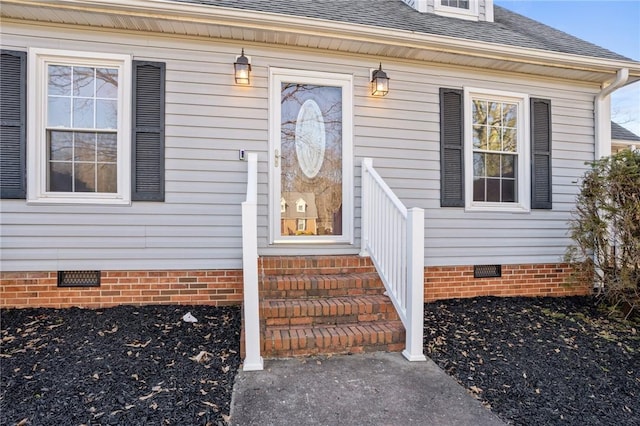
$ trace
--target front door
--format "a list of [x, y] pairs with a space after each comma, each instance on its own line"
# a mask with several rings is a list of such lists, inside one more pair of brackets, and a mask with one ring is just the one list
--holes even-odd
[[303, 71], [271, 69], [271, 146], [270, 150], [271, 230], [271, 243], [311, 243], [352, 242], [353, 217], [352, 176], [353, 172], [351, 116], [352, 110], [352, 76]]

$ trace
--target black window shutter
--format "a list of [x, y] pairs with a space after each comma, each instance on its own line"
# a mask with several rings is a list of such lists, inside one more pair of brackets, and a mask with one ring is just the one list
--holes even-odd
[[440, 126], [441, 144], [440, 148], [441, 166], [441, 199], [440, 206], [445, 207], [464, 207], [465, 203], [464, 194], [464, 156], [463, 90], [440, 88]]
[[164, 201], [164, 183], [165, 179], [164, 160], [165, 91], [165, 63], [142, 61], [133, 61], [132, 116], [132, 201]]
[[26, 52], [1, 50], [0, 69], [0, 198], [7, 199], [24, 199], [26, 195]]
[[531, 177], [532, 181], [531, 192], [531, 207], [534, 209], [552, 209], [552, 162], [551, 103], [548, 99], [530, 98], [531, 108], [530, 107], [531, 118], [531, 162], [532, 166]]

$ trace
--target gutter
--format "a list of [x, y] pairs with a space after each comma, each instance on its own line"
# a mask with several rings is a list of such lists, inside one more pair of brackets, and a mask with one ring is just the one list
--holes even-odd
[[615, 80], [611, 84], [604, 86], [600, 92], [595, 96], [594, 105], [595, 133], [595, 139], [594, 160], [598, 160], [603, 157], [611, 155], [611, 100], [610, 95], [616, 90], [626, 85], [629, 79], [629, 68], [622, 68], [618, 70]]

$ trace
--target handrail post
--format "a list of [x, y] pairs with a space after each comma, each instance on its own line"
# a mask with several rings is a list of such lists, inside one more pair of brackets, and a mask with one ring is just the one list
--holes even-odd
[[404, 357], [410, 361], [426, 361], [423, 351], [424, 313], [424, 210], [416, 207], [407, 210], [407, 286], [408, 298], [407, 310], [406, 347], [403, 353]]
[[365, 158], [362, 160], [361, 175], [361, 250], [359, 254], [362, 257], [369, 257], [370, 254], [367, 247], [369, 236], [369, 214], [370, 192], [369, 172], [369, 168], [372, 167], [372, 158]]
[[257, 153], [248, 153], [247, 200], [242, 203], [242, 236], [243, 258], [243, 279], [244, 283], [243, 292], [244, 301], [243, 308], [244, 312], [245, 342], [245, 358], [243, 362], [243, 371], [254, 371], [263, 370], [263, 360], [260, 354], [259, 302], [258, 281], [257, 229]]

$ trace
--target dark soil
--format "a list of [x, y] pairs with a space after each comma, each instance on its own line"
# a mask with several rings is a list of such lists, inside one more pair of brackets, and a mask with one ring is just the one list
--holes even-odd
[[[34, 309], [4, 310], [1, 317], [0, 350], [0, 424], [47, 425], [117, 424], [122, 425], [223, 425], [228, 420], [233, 382], [240, 363], [239, 352], [240, 312], [239, 307], [172, 306], [120, 307], [99, 310], [65, 309]], [[591, 298], [478, 298], [435, 302], [425, 305], [425, 349], [430, 357], [505, 421], [518, 425], [640, 425], [640, 323], [624, 322], [595, 307]], [[184, 323], [181, 317], [190, 310], [199, 323]]]
[[596, 307], [591, 297], [554, 298], [489, 298], [441, 301], [425, 304], [425, 347], [427, 355], [507, 423], [521, 425], [640, 425], [640, 324], [637, 320], [625, 322]]
[[[122, 425], [225, 425], [229, 414], [233, 383], [239, 364], [240, 309], [236, 307], [184, 306], [121, 306], [101, 310], [65, 309], [30, 309], [4, 310], [1, 317], [0, 384], [0, 424], [45, 425], [117, 424]], [[189, 311], [198, 319], [198, 323], [185, 323], [181, 317]]]

